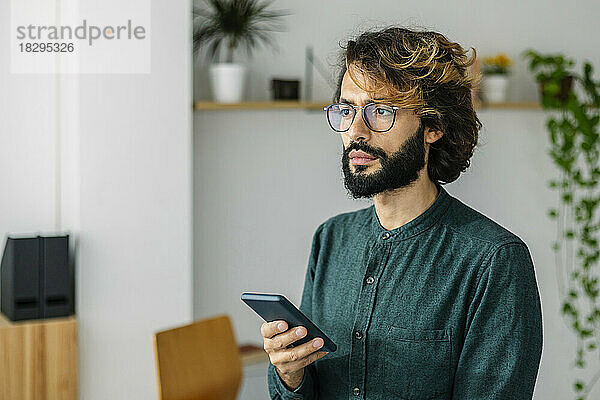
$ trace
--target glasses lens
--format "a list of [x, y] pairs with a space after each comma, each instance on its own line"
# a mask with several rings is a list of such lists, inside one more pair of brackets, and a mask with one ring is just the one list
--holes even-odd
[[353, 121], [355, 110], [349, 105], [341, 103], [330, 105], [327, 109], [327, 117], [330, 125], [335, 131], [342, 132], [348, 130]]
[[368, 105], [364, 108], [364, 112], [366, 121], [371, 129], [375, 131], [386, 131], [390, 129], [394, 123], [395, 113], [394, 109], [390, 106], [379, 104], [372, 103]]

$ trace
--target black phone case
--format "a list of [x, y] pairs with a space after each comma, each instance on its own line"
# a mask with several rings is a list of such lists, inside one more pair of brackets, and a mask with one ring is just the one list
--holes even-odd
[[337, 345], [286, 298], [282, 295], [275, 294], [243, 293], [240, 298], [244, 302], [267, 322], [271, 322], [277, 320], [282, 320], [286, 321], [288, 325], [288, 329], [298, 326], [304, 326], [307, 330], [306, 336], [293, 343], [293, 345], [297, 345], [305, 343], [317, 337], [321, 337], [324, 341], [324, 346], [319, 350], [333, 352], [337, 351]]

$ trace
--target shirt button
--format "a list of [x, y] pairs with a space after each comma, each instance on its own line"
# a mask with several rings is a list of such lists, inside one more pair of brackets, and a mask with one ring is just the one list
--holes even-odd
[[373, 277], [369, 276], [366, 280], [366, 283], [370, 285], [374, 283], [375, 279]]
[[354, 335], [356, 339], [360, 340], [363, 337], [361, 332], [359, 331], [355, 331]]
[[353, 394], [357, 396], [361, 395], [360, 394], [360, 389], [357, 387], [356, 386], [353, 390]]
[[381, 238], [384, 240], [388, 239], [388, 237], [389, 239], [391, 235], [390, 233], [386, 231], [381, 234]]

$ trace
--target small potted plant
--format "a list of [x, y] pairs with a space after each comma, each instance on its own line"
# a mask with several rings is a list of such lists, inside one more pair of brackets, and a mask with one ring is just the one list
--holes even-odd
[[559, 106], [567, 101], [573, 84], [573, 74], [569, 69], [575, 65], [574, 61], [561, 54], [551, 54], [543, 55], [531, 49], [528, 49], [523, 52], [523, 57], [529, 60], [529, 69], [536, 74], [536, 80], [540, 85], [540, 92], [543, 104], [550, 106], [552, 102], [556, 102], [555, 106]]
[[512, 60], [503, 53], [499, 53], [492, 57], [488, 57], [484, 58], [483, 67], [483, 92], [487, 102], [496, 103], [505, 102], [507, 97], [507, 93], [509, 69], [513, 64]]
[[[193, 32], [193, 42], [194, 54], [198, 55], [202, 47], [207, 46], [207, 58], [213, 62], [209, 69], [214, 98], [217, 102], [230, 103], [242, 101], [245, 82], [245, 65], [233, 61], [238, 48], [243, 46], [249, 56], [258, 44], [268, 45], [274, 47], [274, 42], [270, 34], [275, 31], [281, 31], [280, 18], [288, 14], [286, 11], [269, 9], [271, 2], [258, 0], [203, 0], [202, 5], [194, 9]], [[225, 60], [221, 62], [223, 50], [225, 54]]]

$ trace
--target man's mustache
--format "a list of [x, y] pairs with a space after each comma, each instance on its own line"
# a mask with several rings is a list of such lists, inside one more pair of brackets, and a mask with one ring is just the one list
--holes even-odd
[[348, 159], [349, 153], [353, 150], [362, 151], [377, 158], [379, 158], [383, 160], [387, 158], [387, 154], [381, 149], [373, 147], [362, 141], [352, 142], [344, 151], [344, 157]]

